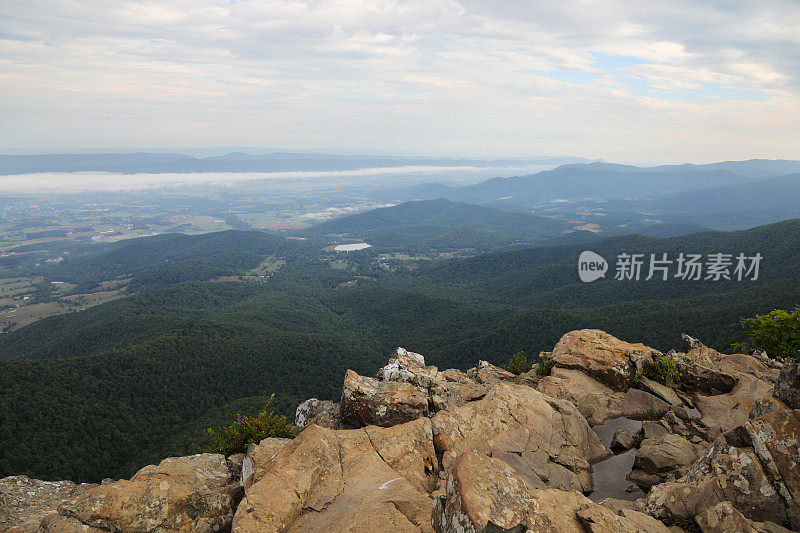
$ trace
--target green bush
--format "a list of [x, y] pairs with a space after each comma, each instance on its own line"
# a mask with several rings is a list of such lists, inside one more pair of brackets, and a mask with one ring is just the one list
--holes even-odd
[[644, 373], [646, 377], [661, 384], [670, 386], [675, 382], [679, 380], [681, 376], [680, 372], [677, 367], [674, 359], [668, 355], [654, 354], [652, 360], [646, 363]]
[[[770, 313], [749, 318], [742, 319], [741, 324], [749, 330], [748, 334], [751, 339], [771, 357], [795, 357], [800, 349], [800, 304], [791, 312], [783, 310], [774, 310]], [[746, 343], [737, 343], [735, 347], [740, 350], [749, 348]]]
[[209, 431], [214, 443], [213, 448], [215, 452], [228, 456], [237, 453], [244, 453], [250, 443], [257, 443], [266, 438], [274, 437], [283, 438], [292, 438], [296, 436], [298, 431], [296, 427], [288, 423], [286, 417], [275, 415], [273, 411], [268, 411], [269, 405], [274, 397], [274, 393], [256, 417], [243, 416], [238, 414], [235, 422], [223, 430], [221, 434], [211, 429]]
[[528, 361], [527, 357], [524, 351], [519, 351], [513, 355], [507, 364], [502, 367], [504, 369], [516, 375], [522, 374], [531, 370], [533, 363]]
[[541, 377], [550, 376], [552, 369], [555, 365], [555, 361], [551, 359], [548, 360], [540, 361], [536, 370], [536, 374]]

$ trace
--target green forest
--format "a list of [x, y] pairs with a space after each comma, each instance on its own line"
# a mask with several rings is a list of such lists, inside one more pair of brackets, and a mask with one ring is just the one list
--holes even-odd
[[[338, 400], [346, 368], [371, 376], [397, 345], [423, 354], [429, 364], [466, 369], [482, 358], [500, 365], [520, 350], [531, 356], [550, 349], [567, 330], [598, 327], [626, 340], [643, 342], [662, 350], [678, 346], [683, 331], [722, 351], [747, 338], [740, 319], [776, 309], [794, 309], [800, 299], [800, 221], [795, 220], [733, 233], [713, 232], [663, 239], [639, 236], [617, 237], [592, 243], [515, 249], [461, 259], [430, 261], [413, 270], [388, 271], [377, 264], [375, 249], [342, 255], [321, 252], [313, 240], [295, 241], [264, 233], [231, 231], [194, 236], [172, 234], [126, 241], [48, 268], [47, 277], [89, 285], [124, 276], [131, 277], [131, 295], [87, 310], [47, 318], [0, 337], [0, 476], [23, 474], [39, 478], [97, 482], [106, 477], [119, 478], [170, 455], [194, 453], [211, 447], [207, 428], [220, 429], [240, 414], [255, 415], [275, 392], [270, 408], [293, 419], [295, 405], [309, 397]], [[577, 279], [577, 256], [587, 247], [611, 262], [618, 253], [761, 253], [763, 257], [758, 281], [617, 281], [612, 274], [589, 285]], [[214, 281], [220, 275], [241, 274], [268, 257], [280, 257], [285, 263], [277, 272], [257, 281]], [[333, 261], [346, 263], [346, 268], [330, 268]]]

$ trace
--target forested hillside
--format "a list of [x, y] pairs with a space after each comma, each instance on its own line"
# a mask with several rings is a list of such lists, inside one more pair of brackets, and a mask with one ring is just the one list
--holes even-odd
[[[16, 474], [90, 481], [131, 474], [138, 467], [169, 455], [191, 453], [207, 445], [205, 427], [217, 427], [235, 411], [255, 412], [268, 395], [276, 391], [276, 408], [290, 415], [296, 403], [308, 397], [336, 399], [347, 367], [366, 374], [382, 364], [389, 350], [400, 345], [424, 354], [429, 364], [465, 368], [482, 358], [499, 364], [520, 349], [532, 354], [550, 349], [565, 331], [591, 327], [665, 350], [677, 345], [683, 331], [725, 350], [745, 336], [737, 320], [773, 309], [794, 307], [800, 296], [800, 220], [733, 233], [706, 233], [667, 239], [632, 236], [608, 239], [591, 244], [530, 248], [457, 260], [437, 261], [415, 270], [386, 271], [377, 262], [371, 250], [336, 256], [312, 253], [310, 241], [298, 243], [259, 233], [227, 232], [182, 240], [172, 236], [127, 242], [114, 250], [81, 259], [95, 279], [160, 272], [153, 283], [139, 283], [137, 294], [83, 311], [45, 319], [0, 337], [0, 444], [0, 476]], [[613, 280], [614, 257], [622, 252], [647, 254], [708, 253], [763, 254], [758, 281]], [[278, 254], [284, 263], [275, 273], [248, 282], [193, 279], [194, 261], [222, 261], [237, 275], [250, 265], [247, 254], [258, 260]], [[586, 246], [611, 263], [606, 279], [584, 284], [577, 279], [577, 257]], [[64, 262], [62, 275], [81, 272], [75, 264]], [[173, 265], [187, 276], [165, 274]]]

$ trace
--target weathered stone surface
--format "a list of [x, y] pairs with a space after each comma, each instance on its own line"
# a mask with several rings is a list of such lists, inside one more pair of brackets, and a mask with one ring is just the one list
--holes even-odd
[[340, 409], [339, 405], [327, 400], [320, 400], [316, 398], [310, 398], [299, 405], [296, 410], [295, 422], [295, 426], [301, 429], [313, 423], [321, 427], [327, 427], [333, 429], [339, 428], [340, 422]]
[[695, 515], [699, 511], [727, 501], [747, 518], [756, 521], [768, 521], [785, 526], [800, 527], [800, 516], [797, 505], [800, 494], [799, 464], [800, 460], [800, 411], [783, 410], [769, 413], [719, 437], [708, 452], [691, 466], [686, 476], [675, 483], [665, 483], [654, 487], [648, 497], [646, 507], [649, 514], [668, 521]]
[[59, 507], [58, 513], [75, 521], [108, 531], [159, 531], [212, 532], [229, 527], [242, 491], [237, 477], [233, 475], [224, 456], [217, 454], [200, 454], [192, 456], [166, 459], [156, 466], [151, 465], [141, 469], [129, 480], [121, 480], [111, 484], [96, 486], [68, 500]]
[[[104, 530], [86, 525], [75, 519], [54, 513], [47, 516], [42, 520], [37, 529], [27, 530], [30, 531], [35, 531], [38, 533], [102, 533]], [[18, 530], [5, 530], [0, 528], [3, 533], [14, 533]]]
[[622, 407], [623, 416], [635, 420], [656, 420], [661, 418], [669, 409], [669, 404], [660, 398], [643, 390], [635, 389], [629, 389], [623, 400]]
[[745, 517], [729, 502], [725, 501], [704, 510], [694, 518], [703, 533], [779, 533], [787, 532], [791, 531], [774, 523], [754, 522], [749, 520]]
[[0, 480], [0, 532], [13, 532], [17, 533], [35, 531], [44, 517], [57, 511], [58, 506], [67, 500], [90, 489], [95, 485], [81, 484], [76, 484], [69, 481], [62, 481], [52, 482], [33, 479], [23, 476], [10, 476]]
[[580, 330], [567, 333], [559, 340], [552, 353], [552, 360], [561, 366], [580, 370], [601, 382], [617, 390], [625, 389], [632, 376], [643, 371], [645, 362], [652, 360], [653, 354], [659, 352], [640, 343], [630, 343], [622, 341], [600, 330]]
[[263, 475], [266, 466], [271, 459], [285, 446], [292, 441], [286, 438], [265, 438], [257, 445], [249, 449], [243, 460], [242, 465], [241, 482], [246, 491], [251, 485], [259, 480]]
[[540, 379], [536, 389], [552, 397], [572, 401], [591, 426], [600, 425], [608, 420], [622, 416], [622, 404], [623, 394], [618, 392], [590, 377], [580, 370], [576, 370], [554, 367], [549, 376]]
[[772, 412], [776, 411], [789, 409], [789, 407], [780, 400], [774, 397], [769, 397], [767, 398], [760, 398], [753, 403], [748, 416], [751, 420]]
[[234, 533], [341, 531], [363, 532], [386, 531], [431, 532], [430, 515], [433, 502], [426, 490], [435, 485], [437, 463], [432, 441], [430, 420], [426, 418], [387, 428], [370, 427], [354, 430], [335, 431], [311, 425], [271, 459], [262, 478], [250, 488], [238, 509], [233, 524]]
[[655, 532], [664, 532], [668, 531], [662, 524], [643, 514], [630, 511], [620, 514], [593, 502], [576, 492], [568, 492], [555, 489], [539, 490], [532, 488], [505, 463], [477, 452], [466, 452], [455, 460], [448, 471], [445, 496], [437, 502], [434, 512], [434, 523], [439, 533], [514, 532], [573, 533], [597, 532], [636, 533], [648, 531]]
[[386, 427], [403, 423], [429, 415], [428, 392], [420, 387], [403, 382], [389, 382], [361, 376], [349, 369], [345, 377], [342, 396], [341, 407], [342, 422], [348, 427], [356, 428], [368, 425], [374, 425]]
[[436, 379], [439, 370], [434, 366], [426, 367], [424, 357], [417, 353], [411, 352], [401, 347], [397, 347], [385, 366], [379, 370], [375, 376], [384, 381], [404, 382], [428, 389], [432, 380]]
[[702, 416], [702, 420], [707, 429], [711, 441], [721, 434], [746, 423], [750, 419], [749, 415], [754, 403], [760, 399], [765, 399], [771, 397], [773, 387], [771, 383], [750, 375], [736, 372], [737, 382], [734, 388], [728, 394], [718, 394], [710, 396], [696, 394], [693, 399]]
[[792, 409], [800, 409], [800, 359], [796, 359], [785, 363], [775, 386], [773, 394], [774, 396]]
[[501, 382], [507, 382], [516, 383], [519, 377], [501, 368], [482, 360], [478, 362], [477, 367], [468, 370], [467, 375], [472, 379], [479, 383], [490, 387], [496, 383]]
[[552, 398], [526, 386], [499, 382], [483, 399], [437, 413], [432, 420], [435, 447], [438, 453], [452, 451], [458, 455], [466, 451], [477, 450], [489, 456], [494, 449], [517, 454], [547, 486], [588, 492], [592, 490], [591, 465], [611, 455], [572, 403]]

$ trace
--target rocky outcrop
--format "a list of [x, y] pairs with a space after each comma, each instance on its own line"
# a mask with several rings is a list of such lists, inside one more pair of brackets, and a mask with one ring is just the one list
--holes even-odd
[[508, 452], [521, 457], [524, 465], [550, 487], [589, 492], [593, 489], [591, 465], [611, 455], [572, 403], [547, 396], [527, 386], [499, 382], [483, 399], [437, 413], [432, 420], [436, 453], [453, 452], [456, 456], [468, 451], [478, 451], [488, 456], [498, 452]]
[[[301, 431], [294, 439], [268, 438], [229, 458], [213, 454], [168, 459], [156, 466], [145, 467], [129, 480], [79, 486], [66, 482], [49, 483], [20, 477], [0, 479], [0, 532], [164, 532], [168, 531], [301, 532], [322, 531], [379, 532], [591, 532], [618, 533], [690, 529], [708, 532], [783, 532], [789, 527], [800, 531], [800, 411], [790, 409], [797, 367], [768, 359], [763, 355], [724, 355], [687, 336], [684, 352], [669, 352], [682, 374], [673, 387], [649, 380], [643, 373], [658, 352], [641, 344], [627, 343], [598, 330], [581, 330], [565, 334], [551, 352], [544, 352], [541, 360], [554, 362], [549, 376], [539, 376], [536, 370], [517, 376], [485, 361], [465, 372], [426, 365], [423, 356], [398, 347], [374, 378], [346, 373], [341, 404], [311, 398], [298, 407], [294, 421]], [[614, 457], [603, 443], [620, 453]]]
[[276, 454], [266, 466], [263, 476], [251, 486], [237, 511], [233, 524], [233, 532], [322, 531], [375, 531], [376, 526], [391, 531], [431, 531], [430, 520], [432, 501], [428, 491], [435, 486], [438, 463], [434, 449], [430, 420], [425, 418], [387, 428], [370, 427], [354, 430], [332, 430], [312, 425]]
[[674, 521], [693, 516], [704, 509], [727, 501], [749, 520], [773, 522], [782, 526], [800, 527], [798, 508], [800, 492], [800, 411], [784, 410], [770, 413], [720, 436], [706, 454], [693, 464], [688, 473], [677, 482], [654, 486], [648, 497], [646, 507], [650, 514], [666, 521]]
[[581, 330], [566, 333], [556, 345], [550, 357], [557, 365], [566, 368], [577, 369], [616, 390], [626, 389], [632, 377], [643, 372], [645, 363], [651, 361], [654, 354], [659, 352], [640, 343], [629, 343], [618, 339], [600, 330]]
[[428, 415], [429, 410], [428, 395], [426, 389], [404, 382], [389, 382], [361, 376], [348, 369], [344, 382], [341, 404], [341, 414], [342, 422], [348, 427], [356, 428], [368, 425], [376, 425], [384, 427], [400, 424]]
[[477, 452], [464, 452], [452, 464], [447, 472], [446, 493], [437, 500], [433, 520], [437, 532], [446, 533], [505, 531], [521, 532], [530, 531], [552, 533], [616, 532], [620, 533], [659, 532], [669, 532], [665, 526], [652, 518], [636, 511], [626, 510], [619, 514], [601, 505], [594, 503], [579, 493], [550, 489], [543, 490], [534, 488], [505, 463]]
[[800, 353], [798, 353], [798, 358], [792, 361], [786, 363], [781, 371], [773, 392], [774, 397], [781, 401], [792, 409], [800, 409]]
[[75, 497], [91, 489], [95, 485], [83, 484], [76, 484], [69, 481], [58, 481], [54, 482], [32, 479], [25, 476], [13, 476], [0, 479], [0, 532], [19, 533], [36, 531], [43, 518], [57, 512], [58, 507], [67, 500]]
[[141, 469], [129, 480], [122, 480], [109, 484], [96, 486], [64, 502], [58, 509], [59, 518], [50, 520], [48, 527], [75, 528], [85, 525], [96, 531], [142, 531], [215, 532], [229, 528], [242, 492], [238, 476], [224, 456], [217, 454], [200, 454], [191, 456], [166, 459], [156, 466], [150, 465]]

